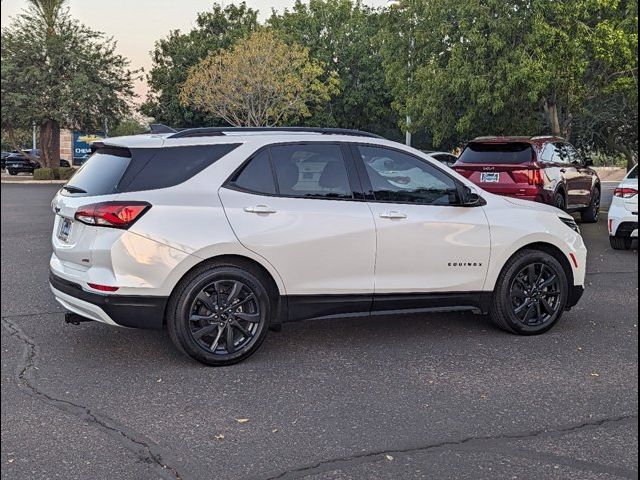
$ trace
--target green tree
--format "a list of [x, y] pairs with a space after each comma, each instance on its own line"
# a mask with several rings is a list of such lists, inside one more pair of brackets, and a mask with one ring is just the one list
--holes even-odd
[[311, 107], [321, 102], [326, 102], [337, 90], [335, 78], [322, 79], [324, 72], [319, 62], [310, 59], [308, 49], [295, 44], [286, 44], [267, 31], [262, 30], [254, 33], [249, 37], [238, 42], [234, 47], [211, 54], [197, 65], [191, 68], [181, 90], [180, 98], [183, 103], [221, 119], [234, 126], [277, 126], [293, 120], [310, 116]]
[[12, 19], [10, 25], [2, 30], [1, 51], [2, 129], [10, 132], [16, 128], [29, 128], [33, 120], [39, 124], [42, 158], [46, 166], [59, 166], [59, 128], [70, 128], [97, 130], [105, 120], [112, 122], [121, 117], [128, 111], [127, 99], [132, 96], [132, 72], [127, 69], [129, 61], [115, 53], [115, 42], [79, 23], [70, 16], [64, 0], [29, 0], [27, 9]]
[[223, 8], [215, 3], [211, 11], [199, 13], [196, 20], [196, 27], [188, 33], [183, 33], [178, 30], [171, 31], [167, 37], [156, 42], [152, 55], [153, 65], [147, 77], [150, 93], [141, 109], [144, 114], [153, 118], [157, 122], [178, 127], [189, 127], [221, 124], [221, 120], [212, 115], [197, 111], [181, 102], [179, 97], [181, 85], [185, 82], [189, 69], [197, 64], [210, 54], [231, 46], [239, 39], [247, 36], [258, 28], [257, 11], [247, 7], [246, 3], [243, 2], [237, 5], [231, 4]]
[[280, 14], [274, 12], [266, 24], [288, 42], [294, 42], [308, 48], [312, 57], [322, 62], [328, 75], [336, 73], [340, 82], [340, 92], [323, 105], [319, 105], [305, 121], [307, 125], [333, 126], [347, 128], [357, 128], [372, 131], [391, 137], [399, 137], [396, 114], [391, 107], [391, 97], [384, 83], [384, 72], [378, 34], [383, 20], [379, 12], [352, 0], [311, 0], [307, 2], [296, 0], [294, 6]]
[[132, 116], [127, 116], [118, 121], [114, 126], [110, 128], [108, 133], [110, 137], [126, 136], [130, 135], [134, 135], [143, 133], [147, 130], [147, 126], [137, 119]]

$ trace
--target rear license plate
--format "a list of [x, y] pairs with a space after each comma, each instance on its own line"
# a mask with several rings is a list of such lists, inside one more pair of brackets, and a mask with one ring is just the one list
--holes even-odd
[[490, 173], [484, 172], [482, 173], [481, 174], [481, 182], [486, 183], [498, 183], [500, 180], [500, 174], [498, 173]]
[[63, 241], [67, 242], [70, 234], [73, 222], [70, 219], [66, 218], [62, 218], [62, 219], [58, 233], [58, 238]]

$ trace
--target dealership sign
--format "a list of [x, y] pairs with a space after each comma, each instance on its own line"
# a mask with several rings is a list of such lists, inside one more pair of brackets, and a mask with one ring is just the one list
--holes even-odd
[[78, 158], [78, 159], [90, 154], [91, 150], [90, 143], [102, 139], [102, 137], [95, 135], [90, 134], [86, 134], [82, 132], [73, 132], [73, 155], [74, 159]]

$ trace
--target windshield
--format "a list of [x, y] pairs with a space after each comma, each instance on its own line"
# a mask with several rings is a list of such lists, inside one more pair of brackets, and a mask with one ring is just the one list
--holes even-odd
[[532, 161], [534, 157], [534, 152], [529, 143], [515, 142], [498, 144], [490, 143], [470, 143], [465, 149], [457, 161], [461, 163], [490, 164], [515, 164], [528, 163]]

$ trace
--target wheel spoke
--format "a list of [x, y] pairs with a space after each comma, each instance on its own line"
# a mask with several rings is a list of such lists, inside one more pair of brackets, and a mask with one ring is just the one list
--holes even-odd
[[235, 281], [234, 280], [232, 288], [227, 297], [226, 302], [229, 305], [233, 303], [237, 298], [241, 291], [243, 287], [239, 282]]
[[250, 301], [255, 299], [255, 297], [252, 293], [245, 298], [237, 303], [228, 307], [223, 310], [223, 312], [226, 312], [232, 309], [239, 307], [244, 304]]
[[526, 313], [523, 319], [523, 322], [528, 324], [529, 323], [528, 320], [530, 315], [533, 311], [534, 307], [534, 305], [535, 304], [531, 303], [528, 308]]
[[526, 298], [526, 296], [524, 292], [524, 289], [520, 287], [514, 285], [514, 286], [511, 293], [511, 297], [516, 299], [525, 298]]
[[525, 302], [516, 308], [514, 311], [515, 314], [518, 315], [526, 308], [527, 308], [530, 306], [530, 302]]
[[236, 320], [234, 320], [231, 325], [232, 325], [242, 332], [245, 337], [248, 338], [253, 336], [249, 330], [248, 330], [243, 326]]
[[193, 314], [193, 315], [190, 316], [189, 320], [192, 322], [207, 321], [207, 322], [211, 320], [213, 317], [213, 315], [209, 315], [205, 316]]
[[233, 313], [233, 316], [241, 320], [248, 321], [246, 322], [253, 323], [259, 323], [260, 319], [260, 314], [258, 313], [252, 313], [236, 312], [238, 313]]
[[232, 354], [235, 350], [234, 339], [234, 335], [233, 330], [230, 325], [227, 325], [226, 330], [226, 348], [227, 354]]
[[213, 313], [213, 312], [217, 310], [217, 305], [210, 296], [203, 291], [198, 294], [197, 299], [198, 300], [204, 305], [206, 309]]
[[204, 327], [194, 332], [193, 331], [193, 336], [196, 340], [200, 339], [206, 335], [208, 335], [212, 334], [218, 330], [220, 326], [216, 325], [208, 325]]
[[542, 322], [543, 320], [543, 318], [541, 306], [539, 301], [538, 300], [535, 304], [536, 306], [537, 320], [538, 322]]
[[218, 346], [224, 327], [220, 326], [219, 328], [218, 326], [218, 332], [215, 339], [209, 347], [211, 351], [215, 352]]
[[542, 306], [548, 315], [552, 315], [556, 312], [555, 311], [551, 306], [548, 301], [544, 298], [542, 298], [541, 297], [540, 302], [542, 305]]
[[546, 279], [539, 287], [541, 289], [543, 289], [553, 284], [557, 279], [557, 275], [555, 274], [553, 274], [550, 278]]

